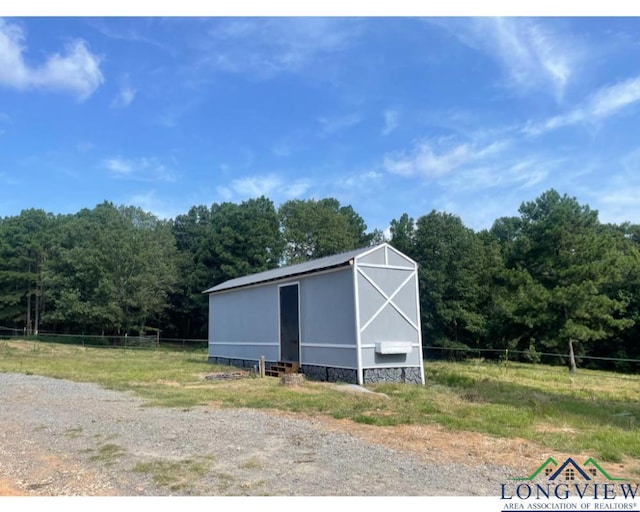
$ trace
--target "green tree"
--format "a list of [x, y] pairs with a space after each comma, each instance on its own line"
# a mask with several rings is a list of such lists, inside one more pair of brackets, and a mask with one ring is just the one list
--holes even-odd
[[507, 267], [520, 271], [524, 281], [514, 297], [518, 300], [513, 319], [514, 323], [529, 327], [535, 335], [530, 338], [545, 350], [568, 354], [570, 367], [573, 372], [576, 366], [574, 353], [577, 347], [583, 354], [586, 344], [607, 338], [630, 325], [630, 320], [622, 316], [629, 300], [617, 292], [625, 278], [626, 261], [611, 234], [602, 229], [596, 211], [579, 204], [575, 199], [551, 189], [535, 200], [521, 205], [519, 223], [515, 223], [507, 255]]
[[367, 227], [361, 216], [355, 212], [351, 206], [341, 206], [338, 200], [331, 198], [317, 200], [291, 200], [282, 204], [278, 211], [285, 244], [284, 253], [284, 259], [287, 264], [298, 263], [370, 245], [376, 233], [366, 233]]
[[175, 242], [169, 224], [136, 207], [116, 207], [106, 201], [91, 210], [84, 209], [64, 221], [59, 232], [59, 245], [49, 267], [48, 282], [55, 309], [47, 316], [49, 320], [68, 329], [102, 332], [143, 332], [151, 321], [157, 329], [168, 302], [168, 295], [177, 280], [175, 260]]
[[487, 300], [488, 289], [483, 283], [485, 264], [484, 247], [481, 241], [472, 230], [464, 226], [458, 216], [434, 211], [419, 218], [416, 223], [414, 257], [419, 265], [419, 279], [424, 343], [445, 346], [478, 346], [479, 340], [485, 335], [486, 321], [482, 309]]
[[394, 247], [408, 256], [412, 257], [415, 250], [415, 221], [407, 213], [403, 213], [399, 219], [393, 219], [390, 223], [390, 231], [391, 235], [390, 244]]
[[7, 322], [24, 328], [27, 334], [38, 333], [46, 302], [46, 292], [44, 283], [45, 266], [50, 255], [52, 242], [51, 231], [56, 221], [56, 217], [41, 210], [30, 209], [22, 211], [18, 216], [4, 218], [0, 222], [0, 321]]

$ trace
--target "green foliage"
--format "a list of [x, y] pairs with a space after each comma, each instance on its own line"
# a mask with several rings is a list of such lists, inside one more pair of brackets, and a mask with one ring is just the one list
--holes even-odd
[[19, 216], [0, 219], [0, 322], [24, 327], [27, 334], [38, 331], [41, 318], [44, 314], [46, 293], [44, 281], [48, 259], [50, 259], [54, 240], [53, 234], [58, 218], [41, 210], [30, 209], [21, 211]]
[[416, 228], [414, 219], [410, 217], [407, 213], [403, 213], [399, 219], [393, 219], [390, 224], [390, 228], [391, 238], [390, 242], [394, 247], [408, 256], [413, 257], [415, 247], [415, 232]]
[[516, 339], [518, 348], [538, 347], [545, 351], [566, 354], [569, 343], [579, 342], [579, 350], [584, 353], [586, 344], [609, 338], [632, 326], [634, 322], [622, 314], [629, 303], [629, 295], [623, 293], [629, 269], [638, 263], [637, 257], [620, 250], [620, 241], [609, 231], [603, 230], [597, 219], [597, 212], [567, 196], [561, 196], [554, 190], [549, 190], [534, 201], [521, 204], [519, 218], [501, 219], [492, 230], [504, 246], [505, 264], [508, 269], [505, 280], [510, 291], [511, 307], [503, 316], [505, 327], [503, 335]]
[[361, 217], [355, 212], [351, 206], [341, 206], [337, 200], [332, 198], [318, 200], [291, 200], [282, 204], [278, 211], [285, 244], [284, 259], [286, 263], [293, 264], [339, 253], [369, 245], [375, 234], [366, 234], [366, 225]]
[[175, 242], [168, 224], [135, 207], [118, 207], [106, 202], [91, 210], [85, 209], [61, 222], [58, 233], [58, 243], [53, 252], [45, 282], [53, 309], [47, 316], [49, 322], [78, 328], [91, 332], [144, 332], [146, 325], [156, 324], [166, 307], [168, 294], [176, 283]]

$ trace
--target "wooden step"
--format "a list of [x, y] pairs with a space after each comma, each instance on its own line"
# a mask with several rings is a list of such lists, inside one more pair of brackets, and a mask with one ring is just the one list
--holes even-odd
[[277, 377], [281, 377], [282, 375], [299, 372], [300, 366], [298, 362], [286, 362], [280, 361], [275, 364], [272, 364], [269, 369], [265, 371], [265, 376]]

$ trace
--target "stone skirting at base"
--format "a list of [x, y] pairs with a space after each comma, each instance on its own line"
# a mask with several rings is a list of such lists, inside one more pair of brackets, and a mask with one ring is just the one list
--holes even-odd
[[300, 371], [313, 380], [332, 382], [340, 382], [357, 384], [357, 370], [353, 369], [338, 368], [303, 364]]
[[[363, 369], [363, 378], [364, 384], [374, 384], [384, 382], [397, 382], [422, 384], [420, 367], [410, 367], [408, 368], [377, 368]], [[320, 381], [335, 382], [340, 382], [357, 384], [357, 369], [340, 368], [303, 364], [300, 369], [303, 374], [312, 379]], [[210, 356], [207, 362], [250, 369], [258, 371], [259, 361]], [[265, 370], [269, 370], [271, 366], [278, 363], [267, 361], [265, 364]]]
[[421, 370], [417, 367], [409, 367], [407, 368], [383, 368], [363, 369], [363, 378], [364, 384], [372, 384], [384, 382], [397, 382], [422, 384]]

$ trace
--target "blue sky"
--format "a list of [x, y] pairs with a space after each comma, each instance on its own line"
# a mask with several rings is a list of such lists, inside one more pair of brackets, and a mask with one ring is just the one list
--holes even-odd
[[14, 215], [31, 206], [55, 213], [72, 213], [105, 201], [139, 206], [166, 219], [185, 212], [194, 205], [243, 200], [264, 194], [278, 204], [290, 199], [335, 197], [361, 214], [370, 229], [384, 229], [404, 212], [416, 218], [435, 209], [459, 215], [466, 225], [476, 230], [490, 227], [495, 218], [517, 214], [518, 206], [553, 187], [598, 210], [602, 222], [640, 221], [640, 18], [626, 17], [310, 17], [30, 17], [2, 17], [0, 23], [0, 216]]

